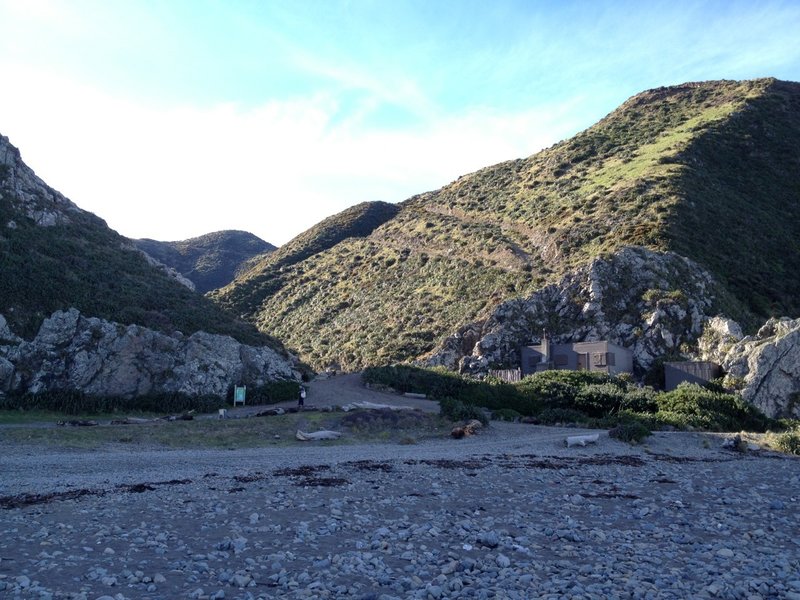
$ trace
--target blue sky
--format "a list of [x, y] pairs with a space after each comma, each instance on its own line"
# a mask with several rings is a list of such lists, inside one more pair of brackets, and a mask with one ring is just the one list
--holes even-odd
[[416, 193], [434, 189], [483, 166], [531, 154], [588, 127], [633, 94], [657, 86], [709, 79], [742, 79], [767, 76], [800, 81], [800, 2], [686, 2], [520, 1], [292, 1], [0, 0], [0, 131], [22, 150], [24, 160], [43, 178], [82, 207], [98, 214], [124, 235], [173, 241], [224, 228], [246, 229], [278, 245], [329, 215], [364, 200], [400, 201]]

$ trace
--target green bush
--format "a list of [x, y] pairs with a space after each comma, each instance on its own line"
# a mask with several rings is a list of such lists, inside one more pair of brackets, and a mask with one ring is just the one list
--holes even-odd
[[620, 423], [609, 431], [609, 436], [616, 439], [630, 443], [639, 443], [647, 437], [651, 435], [651, 431], [644, 425], [641, 422], [635, 421]]
[[444, 398], [439, 401], [440, 407], [440, 414], [449, 419], [455, 421], [466, 421], [475, 419], [486, 425], [488, 422], [485, 412], [475, 406], [463, 403], [459, 400], [451, 398]]
[[492, 411], [492, 419], [495, 420], [507, 421], [514, 422], [519, 420], [523, 416], [519, 412], [513, 409], [507, 408]]
[[789, 454], [800, 455], [800, 431], [790, 431], [779, 434], [776, 440], [776, 445], [778, 449]]
[[19, 410], [41, 410], [73, 414], [130, 412], [178, 413], [193, 410], [201, 413], [214, 411], [223, 406], [223, 401], [215, 395], [192, 396], [177, 392], [154, 393], [128, 398], [117, 396], [96, 396], [73, 390], [54, 390], [35, 394], [13, 394], [0, 399], [0, 408]]
[[657, 393], [651, 388], [639, 388], [630, 390], [626, 392], [620, 405], [620, 409], [638, 413], [654, 413], [658, 411]]
[[663, 412], [684, 415], [693, 423], [693, 427], [699, 427], [721, 431], [737, 431], [742, 430], [765, 431], [772, 421], [754, 407], [735, 395], [716, 392], [704, 388], [696, 384], [683, 383], [675, 390], [658, 396], [659, 413]]
[[599, 417], [619, 410], [625, 397], [625, 391], [620, 387], [611, 383], [602, 383], [600, 384], [588, 384], [578, 390], [574, 400], [574, 408], [586, 414], [591, 417]]
[[537, 417], [540, 423], [545, 424], [551, 424], [586, 423], [588, 420], [587, 415], [579, 411], [573, 409], [557, 408], [549, 408], [542, 411]]
[[[300, 384], [295, 381], [288, 380], [286, 381], [279, 381], [269, 382], [263, 385], [248, 387], [246, 391], [246, 404], [273, 404], [284, 401], [296, 401], [299, 396], [299, 392]], [[232, 404], [234, 389], [230, 388], [226, 397], [228, 404]]]
[[493, 410], [505, 408], [512, 408], [523, 414], [532, 414], [532, 407], [515, 386], [498, 380], [479, 381], [465, 378], [443, 368], [426, 369], [401, 365], [397, 366], [378, 367], [365, 369], [361, 379], [366, 383], [386, 385], [402, 393], [424, 393], [429, 399], [438, 400], [446, 398], [456, 399], [468, 405], [483, 406]]
[[368, 368], [364, 373], [365, 382], [385, 384], [400, 391], [424, 393], [433, 399], [451, 398], [467, 406], [482, 406], [494, 411], [514, 411], [520, 415], [537, 416], [542, 423], [575, 421], [609, 429], [626, 422], [638, 422], [650, 430], [667, 428], [727, 431], [763, 431], [775, 423], [737, 396], [686, 383], [670, 393], [657, 392], [650, 388], [634, 388], [623, 378], [586, 371], [546, 371], [532, 375], [515, 384], [489, 379], [482, 381], [465, 378], [443, 369], [424, 369], [407, 366]]

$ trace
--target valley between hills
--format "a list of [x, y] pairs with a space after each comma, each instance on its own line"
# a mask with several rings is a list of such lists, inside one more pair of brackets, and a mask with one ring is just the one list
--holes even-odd
[[[656, 382], [664, 362], [700, 358], [720, 363], [744, 397], [773, 416], [794, 416], [799, 388], [772, 375], [797, 369], [794, 320], [800, 311], [800, 84], [772, 79], [709, 81], [649, 90], [636, 95], [587, 130], [527, 158], [508, 161], [463, 176], [440, 189], [419, 194], [400, 203], [360, 203], [319, 223], [279, 248], [242, 231], [226, 231], [178, 242], [125, 239], [38, 178], [7, 138], [0, 138], [0, 211], [3, 288], [0, 292], [0, 335], [9, 342], [2, 355], [0, 390], [14, 394], [67, 390], [97, 394], [201, 393], [205, 388], [220, 396], [237, 381], [260, 387], [281, 377], [295, 380], [326, 368], [347, 371], [405, 363], [483, 377], [490, 370], [520, 368], [520, 349], [540, 341], [544, 332], [560, 344], [604, 340], [631, 351], [633, 379]], [[789, 348], [764, 373], [748, 365], [751, 357], [778, 346]]]

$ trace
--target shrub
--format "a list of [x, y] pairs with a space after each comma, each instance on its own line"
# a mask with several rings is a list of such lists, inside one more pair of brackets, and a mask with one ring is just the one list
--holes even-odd
[[519, 412], [513, 409], [505, 408], [492, 411], [492, 419], [496, 420], [509, 421], [513, 422], [518, 420], [523, 416]]
[[465, 421], [475, 419], [486, 425], [488, 422], [485, 412], [478, 407], [464, 403], [459, 400], [451, 398], [444, 398], [439, 400], [440, 408], [440, 414], [449, 419], [455, 421]]
[[128, 398], [117, 396], [96, 396], [73, 390], [53, 390], [34, 394], [23, 394], [9, 395], [0, 401], [0, 408], [5, 409], [34, 410], [44, 410], [69, 414], [108, 413], [132, 411], [163, 413], [177, 413], [192, 410], [199, 412], [212, 412], [223, 406], [223, 401], [218, 397], [211, 395], [192, 396], [177, 392], [154, 393]]
[[800, 455], [800, 431], [795, 431], [791, 432], [785, 432], [778, 435], [775, 443], [778, 449], [789, 454]]
[[604, 383], [600, 384], [589, 384], [579, 389], [575, 397], [573, 407], [591, 417], [599, 417], [619, 410], [625, 397], [625, 393], [623, 389], [611, 383]]
[[498, 380], [479, 381], [466, 378], [442, 368], [425, 369], [411, 366], [400, 365], [365, 369], [362, 376], [363, 382], [389, 386], [400, 392], [424, 393], [429, 398], [439, 400], [446, 398], [457, 399], [465, 404], [484, 406], [491, 409], [512, 408], [524, 414], [532, 414], [533, 408], [515, 386]]
[[[299, 396], [299, 390], [300, 384], [295, 381], [288, 380], [286, 381], [278, 381], [268, 382], [260, 386], [249, 387], [246, 391], [246, 403], [251, 404], [274, 404], [279, 402], [297, 400]], [[230, 388], [226, 397], [228, 404], [232, 404], [233, 400], [233, 388]]]
[[632, 422], [620, 423], [609, 431], [609, 436], [616, 439], [630, 443], [639, 443], [647, 437], [651, 435], [651, 431], [644, 425], [640, 422], [636, 421], [630, 421]]
[[555, 408], [548, 408], [541, 412], [537, 417], [540, 423], [544, 424], [569, 423], [583, 423], [587, 422], [588, 418], [584, 413], [573, 409]]
[[631, 390], [625, 393], [620, 405], [620, 409], [640, 413], [656, 413], [658, 410], [657, 393], [651, 388], [640, 388]]
[[725, 431], [738, 431], [743, 429], [755, 431], [765, 431], [771, 421], [753, 406], [747, 403], [737, 396], [708, 390], [698, 385], [683, 383], [675, 390], [658, 396], [659, 413], [666, 412], [684, 415], [704, 429], [711, 429]]

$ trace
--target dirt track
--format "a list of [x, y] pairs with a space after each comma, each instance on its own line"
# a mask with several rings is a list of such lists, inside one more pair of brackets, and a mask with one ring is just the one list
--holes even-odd
[[[398, 407], [402, 406], [415, 408], [428, 412], [438, 412], [439, 408], [438, 402], [422, 399], [408, 397], [367, 388], [362, 385], [360, 373], [349, 373], [327, 378], [320, 378], [305, 384], [308, 394], [304, 404], [308, 407], [320, 407], [339, 406], [359, 402], [368, 402], [376, 404], [383, 404]], [[247, 406], [229, 411], [230, 416], [244, 415], [249, 413], [256, 412], [264, 407]], [[279, 403], [270, 407], [281, 407], [285, 408], [297, 406], [297, 401]]]

